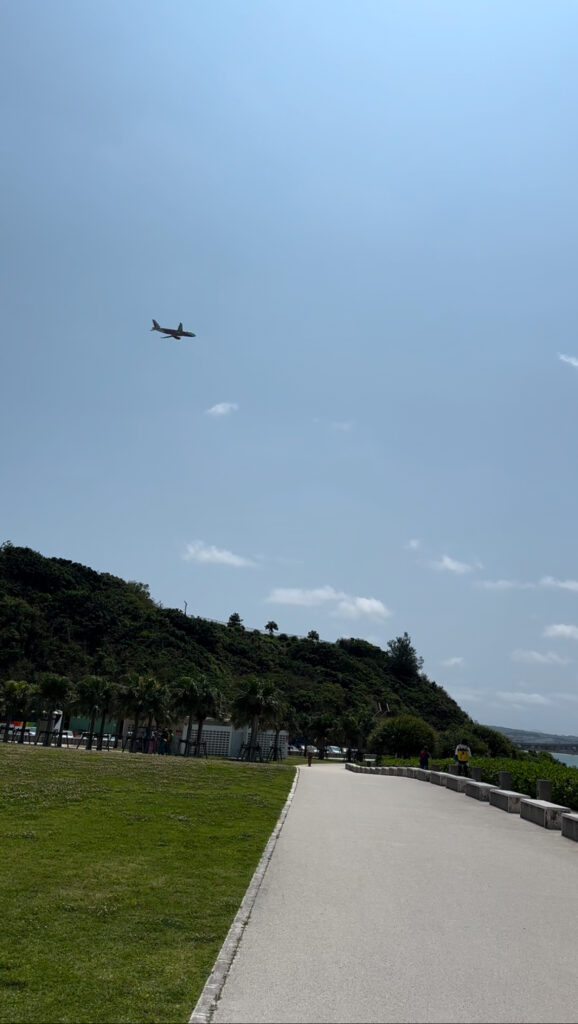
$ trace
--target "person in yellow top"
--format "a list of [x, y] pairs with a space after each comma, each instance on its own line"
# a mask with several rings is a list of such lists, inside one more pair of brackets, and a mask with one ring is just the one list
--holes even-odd
[[471, 757], [471, 751], [465, 739], [463, 739], [460, 744], [458, 744], [455, 750], [455, 757], [458, 763], [458, 774], [469, 776], [468, 768], [468, 764]]

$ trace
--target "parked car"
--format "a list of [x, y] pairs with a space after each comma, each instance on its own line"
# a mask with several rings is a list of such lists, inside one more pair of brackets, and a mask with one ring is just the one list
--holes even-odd
[[338, 746], [332, 745], [325, 748], [325, 752], [327, 757], [341, 757], [343, 756], [341, 748]]
[[288, 748], [288, 754], [291, 755], [297, 755], [302, 754], [302, 748], [298, 746], [294, 745], [289, 745]]

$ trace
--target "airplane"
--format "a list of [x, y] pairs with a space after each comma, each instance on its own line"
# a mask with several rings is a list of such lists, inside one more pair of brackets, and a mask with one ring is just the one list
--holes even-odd
[[188, 337], [193, 338], [197, 336], [194, 333], [183, 330], [183, 326], [182, 321], [176, 329], [165, 328], [161, 327], [157, 321], [153, 318], [153, 326], [150, 331], [157, 331], [163, 333], [163, 339], [167, 340], [170, 338], [177, 340], [184, 337]]

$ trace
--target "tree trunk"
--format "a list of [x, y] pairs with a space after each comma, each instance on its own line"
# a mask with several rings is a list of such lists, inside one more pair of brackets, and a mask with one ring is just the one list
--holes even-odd
[[198, 720], [198, 725], [196, 741], [196, 756], [199, 757], [200, 755], [200, 745], [202, 737], [203, 729], [205, 718], [200, 716]]
[[186, 734], [185, 739], [184, 756], [190, 756], [190, 747], [192, 731], [193, 723], [193, 715], [192, 711], [189, 715]]
[[106, 707], [103, 710], [99, 730], [97, 738], [97, 752], [102, 750], [104, 730], [106, 717], [108, 710]]
[[136, 743], [139, 725], [140, 713], [136, 712], [133, 725], [133, 733], [130, 746], [130, 752], [135, 752]]
[[86, 744], [86, 750], [92, 750], [92, 745], [94, 730], [94, 726], [96, 715], [96, 707], [93, 707], [90, 719], [88, 736]]
[[3, 738], [3, 742], [7, 743], [9, 739], [9, 730], [11, 722], [12, 716], [12, 707], [8, 707], [6, 710], [6, 721]]
[[120, 736], [121, 744], [122, 746], [122, 740], [124, 729], [124, 718], [117, 722], [115, 740], [114, 745], [114, 749], [118, 749], [118, 742]]
[[26, 714], [24, 714], [23, 717], [23, 721], [22, 726], [20, 730], [18, 741], [19, 744], [23, 744], [24, 740], [24, 736], [26, 727]]
[[48, 712], [47, 716], [46, 729], [43, 744], [45, 747], [50, 746], [51, 738], [53, 715], [53, 709], [51, 708]]
[[149, 715], [147, 726], [145, 733], [144, 742], [143, 753], [149, 753], [150, 744], [152, 737], [152, 726], [154, 715], [152, 712]]
[[252, 721], [251, 734], [249, 744], [249, 760], [252, 761], [256, 760], [257, 737], [259, 728], [259, 717], [255, 716]]

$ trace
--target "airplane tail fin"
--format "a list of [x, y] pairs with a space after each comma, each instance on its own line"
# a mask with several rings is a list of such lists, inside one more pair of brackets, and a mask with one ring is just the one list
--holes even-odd
[[153, 327], [151, 330], [158, 329], [160, 329], [160, 327], [157, 321], [153, 318], [153, 322], [152, 320], [154, 326]]
[[183, 326], [182, 322], [180, 322], [177, 330], [180, 332], [183, 330]]

